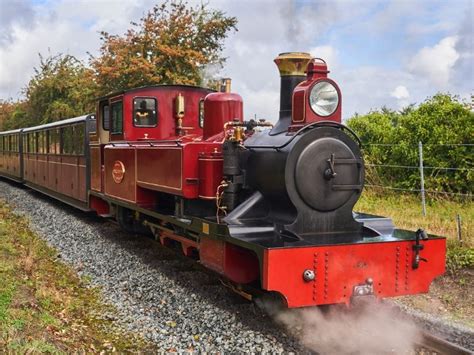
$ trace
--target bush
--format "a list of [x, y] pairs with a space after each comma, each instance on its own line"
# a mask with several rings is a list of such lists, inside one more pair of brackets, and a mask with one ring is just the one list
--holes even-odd
[[453, 243], [449, 245], [448, 244], [446, 260], [446, 265], [448, 272], [453, 273], [461, 269], [467, 268], [472, 269], [474, 268], [474, 249], [468, 247], [462, 246], [458, 243]]
[[[454, 97], [447, 94], [438, 94], [416, 107], [410, 106], [399, 112], [392, 111], [385, 108], [377, 112], [373, 112], [362, 116], [357, 115], [348, 120], [347, 124], [359, 135], [364, 145], [364, 151], [367, 162], [373, 164], [409, 166], [417, 167], [419, 165], [418, 142], [423, 142], [423, 158], [425, 167], [440, 167], [435, 169], [425, 168], [425, 188], [429, 190], [471, 194], [474, 189], [474, 147], [465, 145], [473, 143], [474, 131], [474, 113]], [[379, 178], [383, 185], [409, 189], [418, 189], [420, 185], [419, 171], [415, 168], [411, 169], [391, 167], [378, 167], [369, 172], [369, 180]], [[461, 170], [447, 170], [442, 168], [461, 168]]]

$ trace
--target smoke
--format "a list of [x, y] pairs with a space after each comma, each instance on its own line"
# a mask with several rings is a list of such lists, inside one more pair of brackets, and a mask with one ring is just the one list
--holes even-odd
[[211, 88], [215, 88], [220, 79], [219, 76], [222, 66], [220, 63], [209, 63], [211, 64], [204, 65], [201, 69], [201, 74], [200, 72], [201, 78], [201, 86]]
[[406, 319], [391, 308], [375, 302], [373, 303], [363, 304], [350, 308], [335, 306], [328, 308], [295, 309], [280, 311], [274, 315], [277, 322], [284, 325], [290, 333], [299, 339], [304, 346], [321, 354], [381, 354], [390, 353], [394, 354], [413, 353], [414, 345], [420, 338], [420, 333], [414, 323]]

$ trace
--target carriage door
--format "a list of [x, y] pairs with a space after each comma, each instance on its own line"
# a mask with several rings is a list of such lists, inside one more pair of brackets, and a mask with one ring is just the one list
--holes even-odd
[[90, 148], [91, 180], [91, 190], [99, 192], [103, 192], [104, 184], [103, 170], [104, 154], [104, 146], [110, 141], [109, 132], [110, 121], [109, 108], [109, 104], [108, 100], [103, 100], [98, 103], [97, 122], [97, 127], [95, 136], [90, 138]]

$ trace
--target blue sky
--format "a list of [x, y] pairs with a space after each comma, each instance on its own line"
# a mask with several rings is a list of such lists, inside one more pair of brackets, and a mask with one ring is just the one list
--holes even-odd
[[[399, 109], [411, 103], [419, 103], [438, 92], [449, 92], [467, 99], [473, 91], [473, 0], [435, 1], [420, 0], [416, 1], [335, 0], [329, 1], [302, 0], [260, 1], [209, 0], [209, 5], [239, 18], [238, 31], [227, 38], [224, 53], [228, 60], [224, 69], [209, 68], [209, 74], [233, 77], [233, 90], [243, 95], [245, 112], [248, 117], [256, 116], [274, 120], [278, 115], [279, 83], [278, 71], [272, 61], [281, 51], [305, 51], [327, 60], [332, 78], [340, 84], [343, 95], [343, 117], [349, 117], [356, 112], [361, 113], [384, 106]], [[125, 33], [131, 21], [137, 20], [157, 2], [149, 0], [0, 0], [0, 99], [21, 97], [21, 88], [25, 86], [38, 63], [38, 53], [46, 54], [59, 52], [72, 54], [86, 61], [89, 53], [97, 53], [100, 43], [98, 32], [102, 30], [117, 34]], [[190, 0], [193, 5], [201, 2], [196, 0]]]

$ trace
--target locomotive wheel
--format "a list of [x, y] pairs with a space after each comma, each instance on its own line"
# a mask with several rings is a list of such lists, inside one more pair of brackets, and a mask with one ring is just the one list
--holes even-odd
[[127, 208], [120, 206], [116, 206], [116, 219], [122, 229], [129, 233], [150, 236], [151, 232], [149, 228], [145, 227], [139, 219], [137, 220], [134, 215], [134, 211]]

